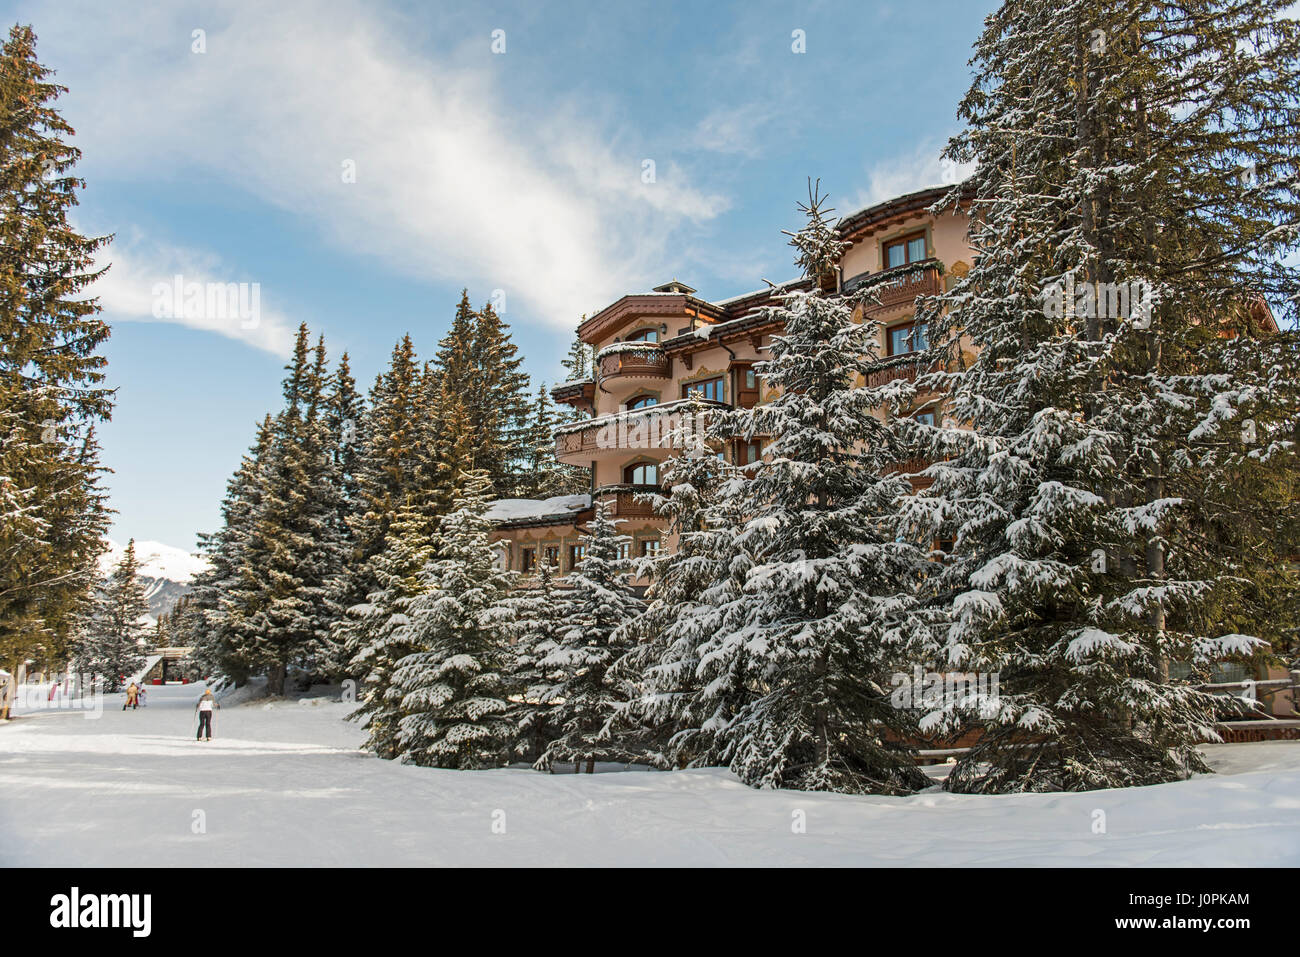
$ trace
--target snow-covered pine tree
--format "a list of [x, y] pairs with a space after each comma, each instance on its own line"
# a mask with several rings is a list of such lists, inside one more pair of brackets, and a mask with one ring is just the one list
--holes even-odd
[[497, 552], [488, 539], [492, 524], [485, 515], [492, 495], [492, 478], [484, 469], [463, 474], [453, 511], [443, 518], [435, 543], [435, 556], [419, 573], [423, 592], [408, 603], [408, 622], [400, 631], [400, 638], [418, 649], [398, 661], [392, 676], [392, 696], [400, 699], [400, 751], [404, 762], [451, 769], [481, 769], [506, 765], [515, 742], [515, 726], [508, 716], [507, 685], [508, 643], [498, 606], [513, 586], [514, 573], [498, 567]]
[[853, 321], [854, 303], [835, 294], [830, 281], [843, 249], [818, 191], [810, 186], [805, 225], [790, 240], [812, 289], [780, 293], [766, 314], [784, 326], [757, 372], [782, 392], [773, 402], [723, 415], [712, 433], [719, 441], [771, 437], [748, 479], [728, 484], [729, 510], [739, 518], [730, 535], [750, 559], [742, 592], [704, 613], [717, 627], [696, 649], [704, 682], [725, 675], [724, 687], [752, 692], [712, 735], [732, 770], [750, 786], [899, 794], [927, 785], [907, 741], [916, 734], [910, 711], [892, 706], [891, 676], [910, 667], [926, 634], [913, 614], [916, 581], [926, 562], [925, 551], [896, 533], [895, 501], [911, 487], [893, 468], [908, 455], [897, 431], [880, 413], [911, 397], [901, 379], [881, 387], [856, 387], [874, 357], [879, 329], [874, 320]]
[[351, 546], [349, 560], [329, 584], [328, 599], [336, 613], [329, 632], [342, 675], [360, 677], [349, 669], [352, 659], [369, 643], [369, 636], [360, 632], [358, 619], [346, 612], [350, 608], [366, 604], [368, 595], [384, 586], [375, 576], [376, 557], [393, 543], [388, 531], [399, 511], [406, 509], [404, 538], [414, 531], [413, 523], [420, 525], [419, 534], [426, 542], [433, 529], [434, 515], [425, 509], [411, 510], [428, 472], [423, 438], [426, 420], [421, 392], [422, 377], [409, 334], [393, 347], [388, 369], [377, 377], [370, 390], [368, 403], [353, 431], [355, 458], [346, 499], [348, 536]]
[[492, 480], [494, 493], [499, 497], [521, 497], [520, 482], [526, 482], [526, 472], [533, 453], [529, 423], [529, 377], [522, 369], [522, 359], [511, 337], [509, 326], [497, 312], [491, 302], [477, 312], [471, 355], [474, 361], [474, 385], [467, 395], [470, 407], [469, 424], [471, 434], [478, 437], [480, 451], [474, 457], [475, 468], [487, 470]]
[[65, 88], [51, 81], [52, 72], [36, 59], [36, 37], [30, 27], [14, 25], [0, 48], [0, 305], [0, 662], [14, 674], [28, 659], [55, 668], [66, 658], [67, 644], [85, 613], [86, 595], [98, 576], [94, 566], [108, 522], [93, 426], [110, 414], [112, 393], [102, 386], [105, 358], [96, 352], [110, 333], [96, 298], [85, 294], [88, 286], [103, 272], [93, 262], [110, 237], [84, 237], [68, 219], [84, 181], [74, 173], [81, 152], [68, 142], [74, 133], [55, 106]]
[[106, 691], [113, 692], [123, 687], [123, 679], [133, 674], [144, 661], [142, 643], [148, 633], [147, 616], [149, 609], [144, 587], [138, 578], [139, 565], [132, 538], [127, 544], [122, 556], [105, 582], [96, 600], [93, 614], [82, 645], [77, 654], [79, 666], [84, 672], [104, 679]]
[[538, 388], [532, 407], [524, 441], [527, 452], [527, 464], [516, 484], [516, 496], [524, 498], [542, 499], [557, 496], [583, 493], [589, 487], [590, 477], [587, 470], [556, 461], [554, 430], [561, 422], [547, 386], [544, 382]]
[[389, 760], [400, 756], [401, 691], [394, 687], [393, 674], [399, 661], [418, 649], [406, 635], [411, 602], [426, 590], [420, 573], [434, 553], [427, 532], [428, 521], [421, 511], [408, 505], [400, 509], [388, 525], [385, 547], [370, 559], [366, 577], [376, 584], [363, 601], [346, 609], [346, 626], [335, 633], [346, 638], [349, 653], [348, 673], [359, 676], [358, 707], [349, 717], [362, 722], [369, 735], [363, 747]]
[[542, 562], [538, 569], [536, 587], [518, 587], [501, 601], [493, 613], [508, 641], [508, 697], [510, 704], [508, 716], [514, 728], [513, 754], [520, 760], [533, 763], [541, 756], [552, 737], [549, 715], [553, 705], [542, 701], [545, 690], [561, 676], [541, 667], [540, 662], [545, 653], [557, 640], [564, 624], [557, 615], [557, 595], [550, 563]]
[[268, 414], [260, 424], [255, 442], [228, 483], [221, 507], [222, 525], [216, 532], [199, 535], [199, 543], [208, 560], [208, 568], [196, 575], [192, 582], [185, 619], [186, 643], [196, 648], [193, 656], [202, 674], [209, 676], [225, 675], [240, 685], [248, 680], [252, 664], [242, 651], [245, 645], [244, 627], [248, 609], [253, 606], [259, 582], [250, 571], [265, 557], [254, 550], [253, 529], [262, 496], [261, 461], [271, 443], [273, 421]]
[[1258, 648], [1244, 589], [1255, 555], [1271, 560], [1276, 544], [1224, 533], [1234, 515], [1260, 514], [1233, 479], [1244, 439], [1232, 433], [1246, 407], [1259, 414], [1260, 380], [1234, 380], [1222, 353], [1254, 349], [1250, 300], [1257, 295], [1295, 296], [1295, 271], [1280, 260], [1296, 244], [1296, 139], [1296, 90], [1297, 23], [1277, 16], [1284, 3], [1204, 3], [1192, 17], [1177, 3], [1008, 1], [989, 19], [975, 50], [976, 79], [960, 110], [968, 126], [947, 149], [951, 159], [979, 163], [963, 191], [972, 197], [971, 237], [978, 254], [968, 276], [926, 309], [931, 342], [955, 361], [962, 332], [980, 353], [967, 368], [956, 362], [929, 383], [951, 393], [950, 418], [970, 428], [932, 429], [933, 486], [904, 505], [905, 516], [924, 534], [956, 542], [936, 584], [946, 604], [947, 659], [952, 667], [999, 675], [1001, 694], [933, 715], [936, 727], [974, 719], [984, 735], [947, 779], [951, 790], [988, 792], [1100, 788], [1172, 781], [1206, 768], [1195, 745], [1215, 737], [1215, 701], [1194, 688], [1213, 662]]
[[730, 720], [738, 700], [750, 697], [743, 686], [743, 667], [736, 672], [720, 672], [701, 659], [700, 650], [721, 628], [720, 609], [735, 610], [730, 602], [741, 594], [749, 561], [733, 540], [738, 517], [726, 513], [721, 489], [728, 476], [743, 482], [744, 472], [727, 464], [702, 440], [707, 411], [703, 402], [682, 415], [691, 425], [670, 438], [682, 447], [661, 466], [664, 493], [646, 496], [666, 523], [666, 534], [676, 541], [676, 547], [637, 561], [637, 574], [649, 580], [644, 611], [619, 629], [618, 638], [631, 648], [611, 669], [612, 676], [625, 678], [638, 688], [638, 694], [623, 706], [614, 726], [623, 733], [647, 733], [659, 763], [669, 766], [708, 766], [723, 763], [712, 733]]
[[630, 545], [630, 538], [617, 532], [618, 519], [610, 519], [608, 503], [598, 500], [593, 517], [580, 541], [585, 557], [566, 579], [569, 589], [561, 597], [555, 612], [563, 625], [555, 640], [539, 642], [537, 667], [548, 677], [555, 675], [557, 679], [538, 687], [537, 701], [551, 707], [547, 714], [554, 736], [535, 765], [544, 770], [563, 760], [584, 764], [589, 774], [597, 761], [628, 761], [645, 755], [603, 731], [615, 712], [637, 693], [629, 682], [606, 674], [611, 665], [628, 651], [628, 645], [614, 636], [620, 627], [640, 613], [644, 605], [630, 585], [631, 559], [621, 556], [622, 548]]
[[245, 580], [256, 583], [238, 653], [268, 677], [268, 690], [275, 695], [283, 694], [285, 678], [290, 664], [311, 668], [328, 655], [330, 607], [326, 591], [342, 562], [343, 542], [336, 524], [342, 496], [334, 480], [333, 441], [325, 423], [325, 361], [323, 341], [311, 350], [306, 324], [299, 327], [293, 356], [284, 385], [286, 407], [274, 420], [269, 446], [261, 461], [261, 496], [252, 531], [253, 552], [267, 556], [263, 562], [244, 570]]

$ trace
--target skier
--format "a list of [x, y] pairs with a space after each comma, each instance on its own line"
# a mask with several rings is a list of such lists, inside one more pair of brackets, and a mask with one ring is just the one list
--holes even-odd
[[137, 709], [139, 704], [139, 689], [133, 680], [126, 690], [126, 699], [122, 710], [126, 710], [128, 706], [133, 709]]
[[214, 708], [219, 707], [212, 692], [209, 688], [200, 697], [196, 705], [196, 710], [199, 722], [195, 740], [203, 739], [207, 741], [211, 741], [212, 729], [212, 717]]

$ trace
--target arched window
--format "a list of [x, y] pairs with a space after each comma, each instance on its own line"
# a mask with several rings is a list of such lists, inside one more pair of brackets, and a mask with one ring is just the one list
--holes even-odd
[[658, 404], [658, 397], [653, 395], [645, 395], [632, 398], [627, 407], [630, 410], [637, 410], [653, 406]]
[[624, 469], [624, 483], [631, 485], [658, 485], [658, 475], [657, 464], [652, 462], [643, 462], [630, 465]]

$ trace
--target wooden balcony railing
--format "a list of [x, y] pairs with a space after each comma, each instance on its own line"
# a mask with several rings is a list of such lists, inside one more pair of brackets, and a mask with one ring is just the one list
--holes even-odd
[[661, 349], [653, 347], [649, 348], [621, 349], [617, 345], [610, 351], [606, 351], [599, 355], [597, 359], [599, 380], [606, 380], [621, 377], [640, 377], [667, 378], [669, 374], [669, 360], [665, 352]]
[[920, 373], [922, 355], [897, 357], [880, 362], [868, 370], [865, 377], [868, 389], [882, 386], [897, 380], [915, 381]]
[[874, 286], [878, 302], [868, 301], [864, 306], [865, 315], [873, 315], [905, 305], [911, 305], [917, 297], [935, 295], [942, 292], [942, 278], [937, 260], [934, 265], [928, 265], [921, 269], [902, 267], [898, 278], [894, 280], [883, 279], [880, 284]]
[[637, 496], [649, 493], [659, 493], [663, 490], [657, 485], [611, 485], [595, 489], [595, 500], [604, 501], [612, 505], [611, 516], [621, 518], [641, 518], [652, 517], [656, 514], [650, 503], [638, 501]]

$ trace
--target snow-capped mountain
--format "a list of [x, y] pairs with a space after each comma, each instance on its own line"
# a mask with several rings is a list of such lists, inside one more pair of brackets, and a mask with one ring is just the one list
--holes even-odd
[[[138, 576], [145, 588], [152, 620], [169, 611], [178, 599], [188, 591], [193, 576], [209, 566], [206, 558], [160, 542], [136, 540], [135, 545], [137, 559], [140, 564]], [[125, 544], [108, 539], [107, 549], [100, 558], [100, 570], [107, 576], [120, 560], [125, 550]]]

